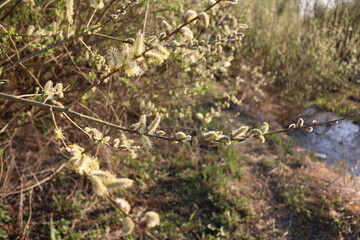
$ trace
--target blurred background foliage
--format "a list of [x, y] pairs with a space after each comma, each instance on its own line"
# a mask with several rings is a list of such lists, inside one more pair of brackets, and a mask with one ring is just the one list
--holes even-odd
[[270, 72], [275, 78], [270, 87], [272, 93], [275, 93], [282, 97], [290, 97], [302, 103], [315, 100], [336, 93], [344, 93], [358, 98], [359, 77], [360, 65], [359, 61], [360, 55], [359, 35], [360, 27], [359, 9], [360, 1], [336, 1], [336, 4], [325, 5], [322, 1], [283, 1], [279, 0], [261, 1], [254, 0], [250, 5], [246, 20], [253, 28], [244, 39], [242, 48], [239, 55], [239, 61], [243, 61], [254, 66], [259, 65], [264, 72]]

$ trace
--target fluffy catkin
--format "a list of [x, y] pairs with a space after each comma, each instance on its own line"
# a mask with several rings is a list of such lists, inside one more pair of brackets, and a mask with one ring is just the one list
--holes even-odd
[[73, 24], [73, 20], [74, 8], [73, 10], [74, 1], [72, 0], [66, 0], [66, 16], [68, 23], [72, 25]]

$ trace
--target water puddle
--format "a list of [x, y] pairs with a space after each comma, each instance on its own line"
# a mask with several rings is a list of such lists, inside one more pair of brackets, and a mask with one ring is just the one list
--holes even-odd
[[[344, 120], [346, 121], [341, 121], [337, 124], [332, 124], [324, 126], [319, 126], [314, 129], [313, 133], [309, 133], [304, 130], [295, 131], [289, 134], [296, 139], [298, 143], [304, 147], [313, 151], [315, 156], [325, 159], [330, 164], [337, 166], [345, 163], [351, 173], [360, 177], [360, 125], [355, 124], [350, 120]], [[314, 120], [318, 120], [320, 122], [333, 120], [341, 117], [333, 113], [325, 112], [319, 110], [315, 107], [309, 107], [302, 112], [298, 117], [303, 117], [306, 123], [310, 123]]]

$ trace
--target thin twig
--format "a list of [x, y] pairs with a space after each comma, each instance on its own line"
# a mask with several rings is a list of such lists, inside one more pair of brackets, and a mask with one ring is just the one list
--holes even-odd
[[11, 1], [12, 0], [5, 0], [4, 2], [0, 3], [0, 8], [1, 8]]
[[5, 71], [9, 70], [26, 61], [29, 60], [34, 57], [51, 49], [68, 42], [86, 35], [89, 32], [84, 32], [77, 35], [70, 37], [58, 42], [50, 44], [44, 48], [34, 52], [24, 57], [13, 63], [8, 65], [3, 68], [3, 71]]
[[66, 163], [63, 163], [56, 169], [54, 173], [40, 181], [35, 184], [25, 188], [11, 192], [5, 193], [0, 193], [0, 196], [3, 196], [12, 195], [27, 191], [39, 186], [52, 178], [66, 166]]
[[28, 230], [31, 220], [32, 216], [32, 210], [33, 194], [33, 189], [30, 190], [29, 199], [29, 216], [26, 224], [24, 228], [23, 229], [22, 238], [20, 239], [26, 239], [27, 237], [26, 231]]
[[147, 21], [149, 9], [149, 0], [145, 1], [147, 2], [146, 5], [146, 9], [144, 19], [143, 29], [142, 31], [145, 36], [145, 33]]
[[42, 91], [43, 89], [43, 88], [39, 81], [29, 69], [25, 67], [22, 63], [19, 63], [21, 67], [23, 67], [30, 75], [35, 81], [38, 86], [39, 86]]
[[133, 42], [129, 40], [126, 40], [111, 36], [99, 33], [94, 33], [91, 35], [98, 36], [109, 39], [117, 41], [124, 43], [132, 44]]
[[78, 96], [68, 107], [68, 109], [72, 108], [76, 103], [80, 101], [83, 96], [87, 93], [94, 87], [98, 85], [104, 81], [106, 79], [122, 69], [122, 67], [121, 67], [117, 69], [100, 78], [101, 79], [96, 79], [93, 84], [88, 87], [79, 95]]
[[66, 113], [62, 113], [69, 122], [75, 126], [75, 128], [76, 128], [86, 135], [91, 139], [92, 137], [83, 129], [70, 118]]

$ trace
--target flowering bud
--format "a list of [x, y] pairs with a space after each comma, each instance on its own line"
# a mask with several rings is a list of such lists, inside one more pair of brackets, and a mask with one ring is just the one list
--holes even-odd
[[158, 225], [160, 224], [160, 219], [159, 214], [153, 211], [149, 211], [151, 212], [147, 212], [143, 218], [141, 220], [141, 224], [145, 226], [147, 228], [153, 228]]
[[108, 191], [106, 187], [103, 183], [99, 177], [92, 175], [90, 175], [90, 176], [92, 183], [92, 184], [95, 194], [101, 197], [103, 197], [108, 194]]
[[59, 96], [59, 98], [63, 98], [64, 97], [63, 90], [63, 84], [61, 83], [57, 83], [54, 88]]
[[250, 27], [246, 24], [240, 23], [242, 24], [238, 24], [238, 28], [243, 29], [247, 29]]
[[113, 143], [113, 147], [116, 148], [118, 148], [120, 143], [120, 141], [117, 137], [116, 139], [114, 139]]
[[302, 127], [304, 124], [304, 120], [301, 118], [299, 118], [296, 125], [298, 127]]
[[126, 217], [123, 222], [123, 226], [122, 229], [125, 235], [128, 235], [132, 233], [135, 227], [135, 225], [133, 221], [128, 217]]
[[186, 139], [187, 137], [187, 135], [183, 132], [178, 132], [175, 134], [175, 138], [180, 139]]
[[179, 31], [180, 35], [181, 34], [186, 38], [190, 40], [194, 38], [193, 33], [190, 29], [186, 27], [182, 27]]
[[309, 127], [305, 128], [305, 130], [309, 132], [313, 132], [313, 127]]
[[172, 28], [169, 23], [165, 20], [164, 19], [161, 23], [161, 26], [164, 31], [168, 34], [172, 31]]
[[231, 4], [237, 4], [238, 2], [238, 0], [227, 0], [225, 1]]
[[144, 39], [144, 35], [139, 32], [139, 33], [136, 34], [136, 37], [135, 42], [133, 46], [135, 56], [141, 56], [145, 49]]
[[222, 135], [216, 139], [218, 141], [226, 144], [227, 145], [231, 145], [231, 141], [230, 137], [225, 135]]
[[258, 140], [259, 140], [260, 143], [265, 143], [265, 137], [262, 135], [257, 135], [253, 137], [256, 138]]
[[53, 83], [50, 79], [49, 81], [47, 81], [45, 85], [43, 90], [45, 94], [49, 93], [53, 88]]
[[205, 12], [201, 12], [203, 13], [199, 13], [198, 16], [198, 17], [202, 23], [204, 27], [207, 27], [209, 24], [210, 19], [208, 14]]
[[26, 35], [31, 36], [34, 32], [35, 28], [34, 25], [30, 25], [27, 30]]
[[263, 134], [261, 130], [259, 129], [252, 129], [249, 133], [248, 131], [247, 137], [249, 137], [262, 136]]
[[152, 121], [148, 127], [147, 131], [149, 134], [153, 134], [156, 130], [159, 125], [159, 124], [161, 120], [161, 116], [159, 115], [157, 115], [153, 121]]
[[265, 134], [269, 131], [269, 124], [267, 122], [263, 122], [261, 129], [262, 133]]
[[118, 207], [122, 210], [127, 214], [130, 212], [131, 207], [129, 203], [124, 199], [120, 198], [116, 198], [115, 201]]
[[237, 139], [245, 136], [246, 132], [250, 129], [249, 128], [248, 126], [243, 126], [241, 127], [236, 130], [232, 131], [231, 137], [234, 139]]
[[196, 117], [201, 120], [205, 119], [204, 118], [204, 115], [201, 113], [196, 113]]
[[[198, 16], [196, 12], [192, 10], [188, 10], [184, 15], [183, 17], [185, 22], [189, 22], [196, 18]], [[196, 21], [193, 21], [195, 22], [192, 22], [193, 25]]]
[[160, 136], [164, 136], [166, 134], [165, 131], [161, 130], [157, 130], [159, 131], [156, 131], [156, 135]]

